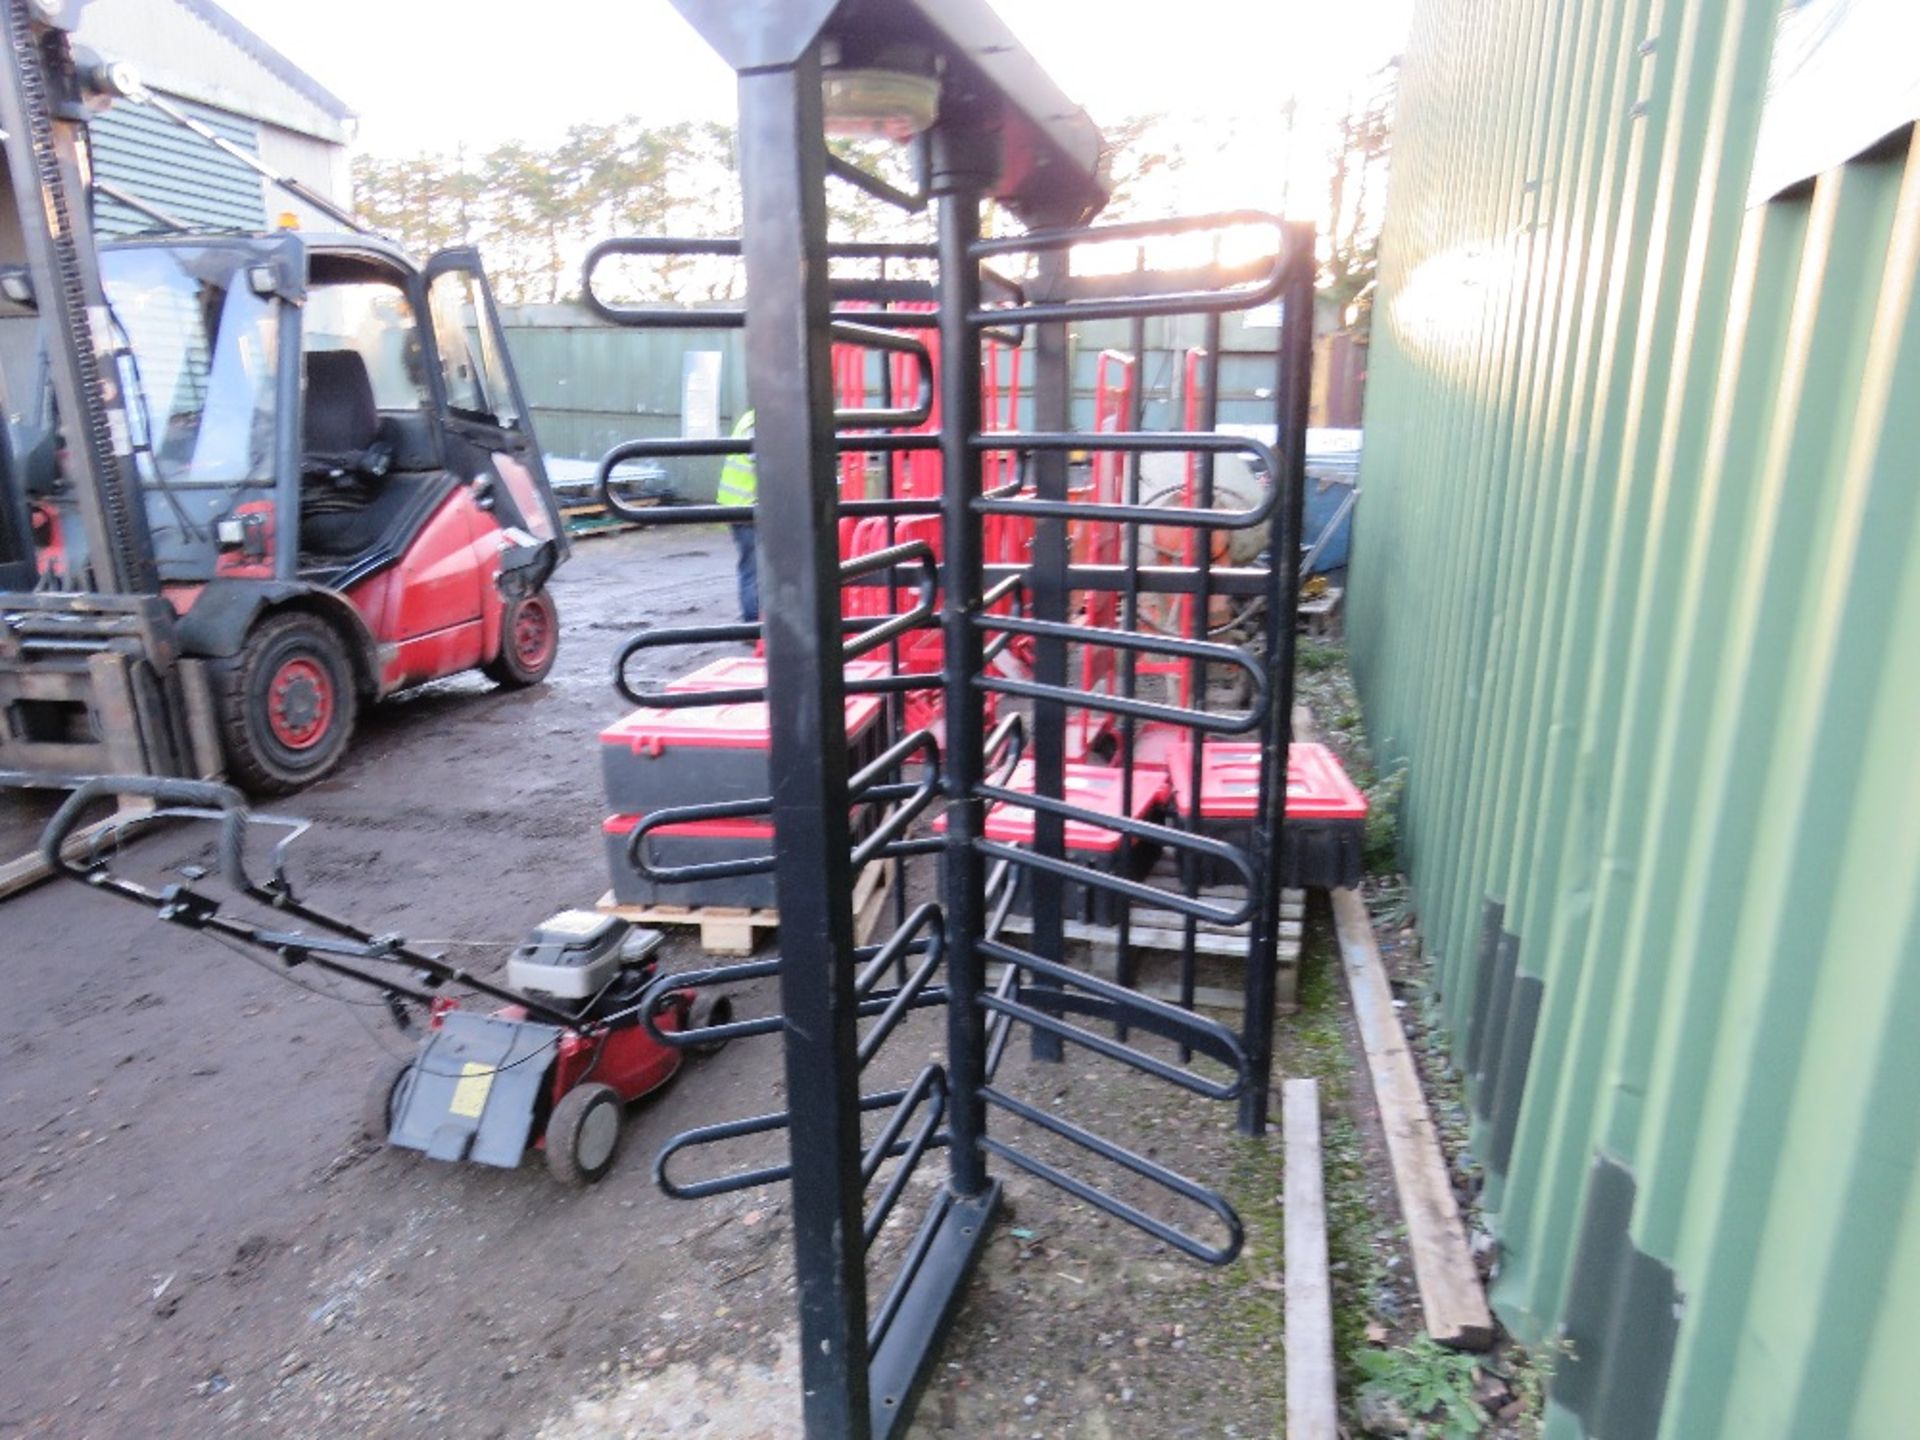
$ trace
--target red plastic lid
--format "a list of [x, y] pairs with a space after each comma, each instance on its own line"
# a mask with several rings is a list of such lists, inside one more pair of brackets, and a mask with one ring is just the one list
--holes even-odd
[[[599, 733], [601, 744], [629, 747], [634, 753], [658, 755], [671, 746], [767, 750], [770, 738], [768, 706], [764, 701], [667, 709], [651, 707], [639, 708]], [[883, 709], [882, 696], [858, 695], [845, 698], [845, 724], [849, 742], [856, 740], [876, 723]]]
[[[1119, 769], [1068, 763], [1063, 770], [1063, 798], [1068, 804], [1107, 815], [1122, 815], [1124, 775]], [[1001, 803], [991, 807], [984, 827], [988, 838], [1004, 843], [1030, 845], [1035, 837], [1036, 811]], [[1131, 818], [1145, 819], [1166, 799], [1170, 787], [1164, 770], [1142, 767], [1135, 772]], [[1106, 853], [1117, 851], [1124, 837], [1116, 832], [1082, 821], [1067, 821], [1064, 839], [1068, 849]], [[1033, 762], [1022, 760], [1002, 787], [1033, 794]], [[945, 830], [945, 815], [935, 820], [936, 829]]]
[[[771, 842], [774, 838], [774, 827], [770, 819], [758, 820], [751, 818], [726, 818], [685, 822], [662, 826], [650, 832], [648, 838], [689, 839], [739, 839]], [[645, 816], [616, 814], [603, 820], [603, 833], [612, 836], [629, 836]]]
[[[715, 660], [686, 675], [670, 681], [665, 686], [667, 691], [677, 693], [756, 688], [767, 684], [767, 672], [764, 657], [756, 656], [725, 657]], [[892, 672], [883, 661], [853, 660], [845, 663], [845, 675], [848, 680], [867, 680], [885, 677]]]
[[1185, 727], [1164, 722], [1144, 722], [1136, 728], [1133, 753], [1136, 766], [1157, 765], [1173, 768], [1175, 756], [1190, 756], [1191, 734]]
[[900, 639], [901, 665], [903, 671], [917, 674], [937, 672], [944, 665], [944, 635], [939, 629], [910, 631]]
[[[1288, 820], [1317, 821], [1362, 821], [1367, 813], [1367, 803], [1332, 751], [1320, 743], [1295, 743], [1289, 746], [1288, 783], [1286, 813]], [[1201, 814], [1209, 820], [1252, 819], [1256, 813], [1261, 760], [1258, 742], [1207, 741], [1203, 748]], [[1191, 773], [1185, 756], [1174, 756], [1170, 764], [1174, 802], [1182, 813], [1191, 814]]]
[[1290, 818], [1364, 821], [1368, 812], [1368, 801], [1346, 773], [1341, 762], [1331, 749], [1321, 744], [1296, 743], [1289, 746], [1289, 765], [1287, 814]]

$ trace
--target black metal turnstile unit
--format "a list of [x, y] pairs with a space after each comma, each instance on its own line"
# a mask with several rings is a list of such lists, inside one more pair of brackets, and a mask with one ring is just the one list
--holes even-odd
[[[615, 683], [634, 702], [669, 707], [771, 698], [771, 796], [657, 811], [633, 830], [629, 859], [657, 883], [772, 871], [781, 915], [779, 958], [722, 967], [688, 981], [778, 978], [780, 1012], [723, 1026], [729, 1036], [781, 1035], [788, 1109], [676, 1135], [655, 1162], [662, 1188], [689, 1199], [785, 1181], [791, 1188], [807, 1434], [819, 1437], [889, 1435], [902, 1429], [996, 1210], [998, 1161], [1028, 1172], [1206, 1262], [1227, 1263], [1239, 1252], [1241, 1224], [1224, 1197], [996, 1080], [1016, 1027], [1042, 1063], [1071, 1046], [1238, 1108], [1243, 1131], [1264, 1131], [1273, 1023], [1280, 827], [1284, 805], [1314, 269], [1311, 230], [1252, 213], [1101, 227], [1100, 137], [978, 0], [675, 0], [738, 74], [744, 233], [740, 240], [619, 239], [598, 246], [586, 264], [588, 302], [615, 323], [662, 328], [745, 326], [752, 440], [631, 440], [602, 461], [600, 493], [611, 512], [644, 525], [738, 520], [719, 506], [632, 508], [609, 478], [628, 459], [753, 452], [763, 623], [644, 631], [620, 651]], [[1128, 320], [1138, 357], [1151, 319], [1210, 316], [1195, 362], [1198, 423], [1187, 431], [1144, 432], [1137, 385], [1120, 428], [1072, 428], [1069, 327], [1091, 320]], [[907, 194], [828, 154], [822, 76], [877, 67], [936, 79], [938, 116], [918, 139], [923, 193]], [[1243, 846], [1131, 810], [1135, 750], [1149, 734], [1178, 736], [1167, 763], [1191, 766], [1194, 795], [1208, 739], [1254, 742], [1261, 762], [1256, 822]], [[749, 297], [743, 308], [690, 310], [614, 304], [594, 289], [610, 256], [739, 256]], [[1276, 303], [1271, 444], [1214, 431], [1222, 312]], [[1144, 248], [1166, 236], [1269, 228], [1269, 252], [1256, 263], [1076, 278], [1070, 255], [1095, 242]], [[632, 661], [658, 648], [764, 639], [768, 690], [659, 692], [632, 678]], [[650, 860], [646, 836], [665, 824], [772, 814], [776, 854], [669, 870]], [[935, 215], [934, 244], [837, 244], [828, 239], [828, 178]], [[850, 897], [866, 865], [938, 863], [937, 899], [915, 904], [897, 883], [892, 934], [859, 946]], [[1245, 939], [1239, 1029], [1193, 1011], [1196, 935], [1238, 926]], [[874, 1242], [928, 1151], [945, 1150], [947, 1175], [885, 1285], [868, 1292]], [[1106, 753], [1128, 790], [1118, 817], [1066, 799], [1068, 725], [1106, 724]], [[1178, 1004], [1135, 988], [1129, 940], [1136, 907], [1151, 907], [1183, 928]], [[861, 1074], [912, 1011], [944, 1008], [944, 1046], [902, 1085], [864, 1088]], [[982, 407], [983, 343], [1033, 365], [1031, 429], [986, 428]], [[1210, 1218], [1186, 1229], [1045, 1159], [1075, 1147]], [[1173, 880], [1084, 864], [1066, 849], [1068, 827], [1091, 826], [1179, 859]], [[679, 1178], [688, 1151], [785, 1130], [788, 1162], [694, 1180]], [[1067, 893], [1104, 897], [1117, 933], [1118, 973], [1098, 976], [1069, 944]], [[897, 738], [856, 770], [844, 739], [847, 691], [888, 694]], [[1190, 505], [1141, 504], [1141, 459], [1158, 451], [1198, 457]], [[878, 403], [836, 404], [833, 346], [881, 352]], [[1225, 453], [1249, 457], [1266, 482], [1251, 504], [1216, 504], [1214, 460]], [[1078, 451], [1120, 457], [1122, 494], [1075, 498], [1069, 472]], [[894, 457], [938, 454], [939, 494], [896, 495]], [[881, 456], [882, 495], [841, 495], [841, 456]], [[881, 517], [888, 544], [843, 556], [842, 520]], [[993, 806], [1032, 814], [1030, 844], [988, 833]], [[1215, 561], [1216, 539], [1252, 531], [1263, 539], [1257, 558]], [[985, 535], [1028, 526], [1030, 554], [989, 556]], [[983, 239], [987, 202], [1030, 228]], [[901, 667], [903, 646], [941, 646], [939, 669]], [[1091, 525], [1120, 540], [1093, 559], [1073, 547]], [[893, 673], [847, 679], [846, 660], [891, 657]], [[938, 701], [940, 726], [906, 726], [913, 699]], [[913, 394], [894, 394], [887, 357], [905, 357]], [[1103, 686], [1074, 683], [1089, 654], [1107, 661]], [[1217, 634], [1216, 603], [1238, 617], [1241, 644]], [[1142, 540], [1190, 535], [1169, 563]], [[1146, 693], [1146, 670], [1181, 681], [1174, 695]], [[877, 588], [888, 602], [848, 609], [853, 587]], [[1185, 625], [1142, 624], [1146, 604]], [[1031, 786], [1013, 784], [1014, 763], [1031, 764]]]

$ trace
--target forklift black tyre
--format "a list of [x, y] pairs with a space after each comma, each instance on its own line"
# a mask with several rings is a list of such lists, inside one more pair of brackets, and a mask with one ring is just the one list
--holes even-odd
[[509, 603], [503, 616], [500, 654], [483, 666], [483, 673], [499, 685], [510, 688], [523, 688], [539, 683], [550, 671], [557, 656], [559, 637], [558, 608], [546, 588], [542, 588]]
[[388, 1059], [379, 1066], [366, 1094], [361, 1124], [365, 1136], [384, 1144], [388, 1141], [398, 1112], [402, 1085], [412, 1070], [413, 1058]]
[[617, 1150], [624, 1109], [618, 1095], [609, 1085], [588, 1083], [573, 1087], [554, 1107], [545, 1132], [545, 1161], [552, 1176], [566, 1184], [583, 1186], [599, 1181], [611, 1167]]
[[269, 616], [250, 632], [237, 655], [212, 660], [210, 667], [229, 777], [256, 795], [291, 792], [329, 772], [344, 753], [354, 728], [358, 700], [350, 658], [337, 630], [316, 615], [295, 611]]
[[[687, 1027], [690, 1031], [729, 1024], [733, 1019], [733, 1008], [729, 996], [723, 995], [700, 995], [691, 1007]], [[718, 1054], [729, 1042], [729, 1037], [711, 1041], [691, 1044], [687, 1047], [693, 1055], [703, 1057]]]

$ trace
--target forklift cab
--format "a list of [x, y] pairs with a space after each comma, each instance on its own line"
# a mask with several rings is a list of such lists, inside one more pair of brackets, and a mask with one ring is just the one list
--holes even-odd
[[[410, 686], [476, 667], [504, 686], [541, 680], [557, 652], [559, 622], [545, 582], [567, 551], [567, 539], [479, 258], [469, 249], [444, 251], [420, 268], [389, 243], [363, 234], [313, 237], [285, 231], [258, 235], [152, 235], [101, 247], [105, 315], [160, 589], [176, 617], [180, 654], [207, 662], [229, 774], [256, 791], [288, 790], [320, 776], [343, 754], [358, 705]], [[42, 588], [82, 589], [87, 571], [77, 500], [49, 464], [28, 490]]]
[[102, 247], [101, 268], [159, 571], [168, 588], [200, 586], [217, 578], [301, 579], [339, 589], [395, 563], [447, 496], [462, 488], [506, 530], [550, 549], [547, 568], [559, 559], [565, 537], [478, 257], [470, 250], [444, 251], [419, 270], [398, 250], [370, 238], [280, 235], [138, 239]]
[[385, 257], [347, 250], [322, 250], [310, 255], [308, 292], [302, 315], [303, 432], [299, 452], [302, 494], [300, 548], [312, 569], [325, 574], [333, 562], [359, 557], [390, 536], [392, 524], [428, 507], [447, 479], [470, 489], [475, 503], [507, 526], [558, 547], [563, 532], [478, 257], [468, 249], [437, 254], [416, 280]]

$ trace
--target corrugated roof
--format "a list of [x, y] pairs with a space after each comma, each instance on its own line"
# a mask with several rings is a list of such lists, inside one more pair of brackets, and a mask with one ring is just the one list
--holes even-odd
[[320, 83], [251, 30], [210, 0], [176, 0], [185, 8], [222, 36], [233, 43], [280, 80], [337, 119], [343, 121], [356, 118], [357, 113]]

